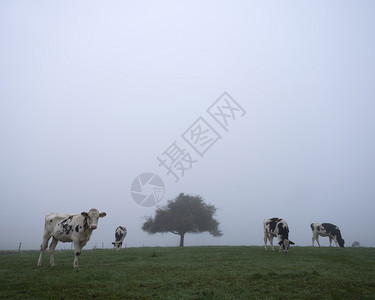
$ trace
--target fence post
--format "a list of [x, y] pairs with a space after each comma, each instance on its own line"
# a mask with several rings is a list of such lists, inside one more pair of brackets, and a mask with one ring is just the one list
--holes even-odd
[[21, 246], [22, 243], [20, 241], [19, 245], [18, 252], [20, 252]]

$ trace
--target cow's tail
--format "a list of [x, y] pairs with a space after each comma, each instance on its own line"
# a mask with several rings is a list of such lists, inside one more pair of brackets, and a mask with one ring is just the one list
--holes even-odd
[[310, 226], [312, 231], [314, 230], [314, 226], [312, 222]]

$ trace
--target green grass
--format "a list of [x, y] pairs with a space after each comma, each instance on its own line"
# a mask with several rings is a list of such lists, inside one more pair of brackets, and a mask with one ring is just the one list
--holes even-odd
[[129, 248], [116, 252], [109, 250], [84, 250], [79, 259], [80, 269], [73, 270], [73, 251], [56, 251], [55, 256], [56, 268], [49, 267], [49, 253], [44, 254], [42, 267], [36, 267], [39, 252], [27, 251], [19, 253], [0, 252], [0, 299], [8, 298], [15, 299], [88, 299], [92, 298], [107, 299], [268, 299], [375, 299], [375, 248], [331, 248], [293, 247], [288, 254], [269, 251], [265, 252], [262, 247], [228, 247], [148, 248]]

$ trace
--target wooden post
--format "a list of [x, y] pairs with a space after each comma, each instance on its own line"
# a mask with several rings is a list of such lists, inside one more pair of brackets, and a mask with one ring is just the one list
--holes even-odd
[[20, 241], [19, 246], [18, 252], [20, 252], [21, 246], [22, 243]]

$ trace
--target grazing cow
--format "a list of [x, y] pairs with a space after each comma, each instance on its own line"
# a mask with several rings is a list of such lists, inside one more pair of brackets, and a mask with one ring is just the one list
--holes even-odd
[[112, 242], [113, 246], [114, 244], [113, 251], [115, 248], [118, 252], [121, 248], [123, 243], [123, 241], [127, 234], [127, 231], [125, 227], [121, 226], [118, 226], [115, 232], [115, 242]]
[[330, 247], [331, 247], [332, 240], [334, 240], [337, 248], [338, 246], [343, 247], [345, 242], [342, 238], [340, 230], [338, 226], [328, 223], [312, 223], [310, 226], [312, 230], [313, 234], [312, 241], [312, 245], [314, 248], [314, 240], [316, 240], [320, 248], [319, 237], [319, 235], [324, 237], [327, 236], [329, 237]]
[[98, 219], [106, 216], [106, 212], [99, 213], [98, 209], [90, 209], [89, 213], [83, 212], [80, 214], [70, 215], [68, 214], [52, 213], [45, 217], [45, 226], [43, 240], [41, 247], [40, 254], [37, 266], [42, 266], [42, 256], [48, 245], [48, 241], [52, 236], [52, 241], [49, 247], [50, 251], [50, 263], [52, 268], [54, 265], [54, 250], [58, 242], [58, 241], [65, 242], [74, 242], [74, 249], [75, 257], [73, 265], [74, 268], [78, 268], [78, 257], [81, 253], [82, 248], [84, 247], [89, 240], [93, 231], [97, 228], [98, 223]]
[[273, 251], [274, 251], [273, 242], [273, 237], [277, 237], [279, 242], [278, 241], [279, 247], [279, 252], [282, 252], [282, 248], [284, 252], [288, 252], [289, 247], [290, 245], [294, 245], [295, 243], [289, 240], [289, 229], [286, 221], [282, 219], [278, 218], [270, 218], [265, 220], [264, 221], [264, 247], [266, 251], [267, 249], [267, 238], [270, 242], [270, 244]]

